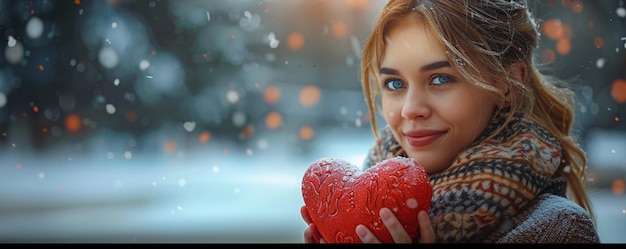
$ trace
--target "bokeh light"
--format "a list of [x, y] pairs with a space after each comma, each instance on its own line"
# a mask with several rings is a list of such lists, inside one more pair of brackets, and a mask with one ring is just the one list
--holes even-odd
[[299, 136], [302, 140], [307, 141], [312, 139], [314, 135], [314, 131], [312, 127], [310, 126], [304, 126], [300, 128], [299, 132]]
[[596, 37], [594, 40], [594, 44], [596, 48], [602, 48], [604, 44], [604, 39], [601, 37]]
[[282, 125], [283, 119], [282, 115], [279, 112], [273, 111], [269, 113], [268, 113], [265, 119], [265, 125], [268, 129], [273, 130], [277, 129]]
[[30, 39], [38, 39], [43, 34], [44, 30], [44, 24], [42, 20], [38, 17], [36, 16], [32, 16], [29, 20], [26, 27], [26, 33]]
[[[4, 38], [0, 54], [0, 157], [9, 167], [0, 168], [1, 181], [8, 186], [0, 198], [5, 207], [0, 207], [0, 238], [38, 242], [50, 238], [61, 240], [120, 239], [144, 241], [156, 238], [165, 240], [202, 241], [228, 238], [245, 240], [287, 238], [301, 241], [303, 223], [298, 213], [298, 175], [308, 160], [334, 155], [361, 162], [374, 140], [360, 82], [360, 60], [364, 43], [385, 1], [365, 0], [174, 1], [97, 0], [93, 1], [22, 1], [0, 1], [0, 30]], [[610, 241], [612, 232], [624, 240], [625, 157], [626, 75], [626, 11], [623, 0], [529, 0], [541, 34], [536, 56], [546, 73], [565, 80], [565, 85], [572, 86], [576, 99], [574, 128], [588, 157], [589, 185], [602, 235]], [[240, 233], [251, 224], [264, 224], [261, 234]], [[108, 221], [116, 217], [129, 217], [124, 224]], [[138, 235], [134, 230], [148, 231]]]
[[134, 111], [128, 111], [126, 115], [127, 120], [132, 123], [137, 121], [137, 113]]
[[240, 137], [243, 139], [248, 139], [254, 135], [255, 133], [255, 127], [249, 124], [245, 126], [240, 130]]
[[294, 51], [298, 51], [302, 49], [304, 47], [305, 43], [305, 39], [304, 35], [300, 32], [293, 32], [288, 35], [287, 40], [287, 46], [290, 50]]
[[625, 179], [615, 179], [612, 184], [611, 187], [613, 194], [617, 196], [623, 196], [626, 191], [626, 184], [624, 180]]
[[266, 88], [264, 92], [264, 100], [267, 104], [272, 105], [276, 104], [280, 99], [281, 95], [280, 89], [276, 86], [270, 86]]
[[177, 149], [177, 144], [175, 141], [171, 140], [168, 140], [163, 143], [163, 150], [166, 154], [170, 154], [175, 152]]
[[206, 143], [210, 140], [211, 136], [210, 132], [208, 131], [204, 131], [199, 134], [198, 139], [200, 143]]
[[558, 19], [550, 19], [543, 21], [541, 24], [542, 30], [541, 30], [548, 38], [552, 40], [556, 40], [560, 38], [564, 35], [564, 27], [560, 20]]
[[331, 33], [333, 36], [334, 37], [338, 39], [345, 39], [347, 38], [349, 33], [349, 29], [347, 25], [344, 21], [340, 20], [336, 20], [338, 21], [333, 21], [331, 24]]
[[312, 107], [316, 105], [317, 105], [320, 100], [321, 96], [321, 91], [318, 86], [310, 85], [302, 88], [299, 94], [299, 96], [300, 104], [305, 107]]
[[81, 129], [82, 125], [82, 122], [80, 117], [76, 114], [70, 114], [66, 116], [65, 121], [65, 129], [70, 132], [77, 132]]
[[571, 8], [574, 13], [579, 13], [583, 12], [584, 8], [584, 3], [582, 1], [578, 0], [574, 0], [572, 3]]
[[368, 0], [345, 0], [346, 4], [350, 7], [355, 8], [363, 8], [367, 6], [368, 6], [369, 3]]
[[562, 38], [560, 39], [559, 39], [556, 45], [556, 49], [559, 54], [562, 55], [566, 55], [570, 53], [571, 49], [571, 44], [569, 40], [570, 39]]
[[626, 79], [617, 79], [612, 83], [611, 90], [611, 95], [616, 102], [620, 104], [626, 103]]

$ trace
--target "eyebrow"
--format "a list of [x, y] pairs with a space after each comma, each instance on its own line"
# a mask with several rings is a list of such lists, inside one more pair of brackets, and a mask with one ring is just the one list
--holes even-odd
[[[433, 63], [424, 66], [419, 69], [421, 72], [434, 70], [437, 69], [445, 67], [450, 67], [450, 63], [447, 61], [438, 61]], [[398, 71], [394, 69], [384, 67], [380, 69], [379, 74], [384, 74], [399, 75]]]

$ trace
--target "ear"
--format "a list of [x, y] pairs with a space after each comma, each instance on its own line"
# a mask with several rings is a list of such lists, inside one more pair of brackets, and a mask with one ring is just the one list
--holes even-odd
[[[519, 61], [510, 65], [507, 69], [509, 76], [521, 82], [525, 81], [527, 77], [527, 68], [524, 62], [523, 61]], [[515, 101], [513, 100], [517, 99], [517, 94], [511, 87], [507, 87], [507, 88], [504, 93], [506, 101], [505, 105], [510, 105], [510, 102]]]
[[527, 68], [523, 61], [518, 61], [509, 66], [507, 70], [510, 76], [516, 79], [521, 82], [525, 82], [527, 75]]

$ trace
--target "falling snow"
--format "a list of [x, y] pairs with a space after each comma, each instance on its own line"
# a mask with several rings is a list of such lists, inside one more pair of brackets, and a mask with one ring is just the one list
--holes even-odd
[[[0, 30], [3, 36], [0, 70], [0, 156], [4, 167], [0, 167], [0, 203], [0, 241], [80, 240], [98, 237], [137, 242], [154, 240], [229, 242], [233, 240], [281, 242], [301, 242], [305, 224], [298, 213], [302, 202], [299, 185], [304, 167], [320, 157], [342, 158], [360, 166], [373, 140], [359, 74], [363, 44], [384, 2], [380, 1], [114, 1], [0, 1]], [[545, 1], [535, 16], [541, 16], [542, 37], [537, 52], [538, 61], [573, 85], [577, 98], [575, 130], [581, 132], [581, 143], [588, 153], [591, 184], [599, 187], [590, 194], [598, 217], [600, 234], [607, 241], [624, 243], [626, 158], [625, 130], [626, 77], [623, 73], [626, 51], [626, 11], [623, 0], [579, 1]], [[407, 206], [417, 205], [414, 199], [407, 199]]]

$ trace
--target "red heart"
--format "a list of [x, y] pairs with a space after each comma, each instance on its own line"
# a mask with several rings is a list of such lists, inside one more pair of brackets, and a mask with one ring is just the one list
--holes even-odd
[[401, 222], [410, 236], [415, 239], [419, 232], [417, 220], [417, 213], [421, 210], [429, 211], [431, 200], [432, 188], [424, 168], [411, 158], [397, 157], [383, 161], [364, 171], [344, 160], [327, 158], [317, 160], [311, 164], [304, 174], [302, 182], [302, 193], [305, 205], [313, 222], [327, 243], [362, 243], [354, 230], [358, 224], [366, 225], [382, 243], [392, 243], [393, 240], [379, 216], [379, 212], [382, 207], [389, 207]]

